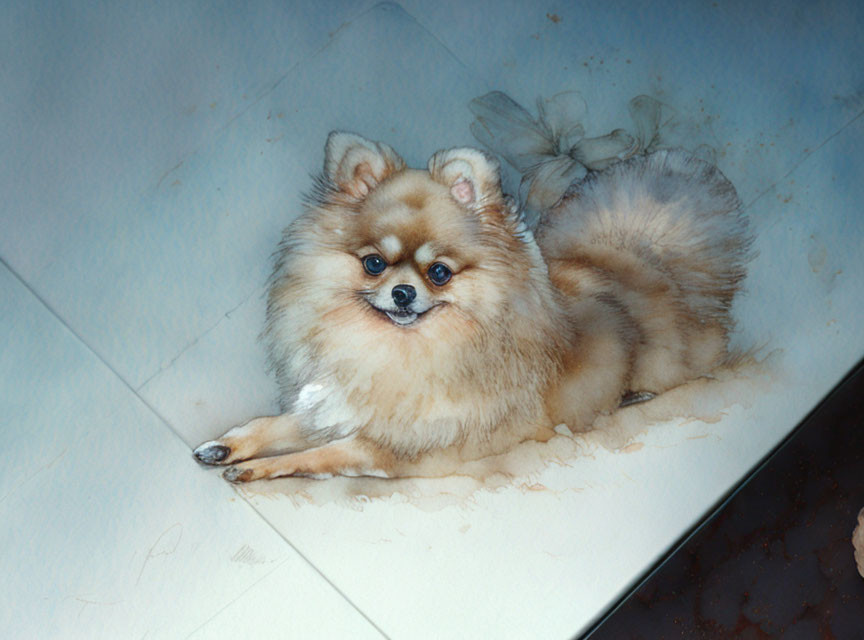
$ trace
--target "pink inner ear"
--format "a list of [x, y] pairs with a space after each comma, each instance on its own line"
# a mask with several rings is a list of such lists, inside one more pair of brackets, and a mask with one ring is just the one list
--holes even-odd
[[472, 202], [475, 197], [473, 185], [466, 179], [462, 178], [452, 186], [450, 191], [454, 198], [460, 203], [465, 204]]

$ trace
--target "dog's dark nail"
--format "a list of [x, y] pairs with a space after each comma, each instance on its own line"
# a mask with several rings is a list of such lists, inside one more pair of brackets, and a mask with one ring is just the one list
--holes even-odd
[[629, 392], [624, 395], [620, 401], [619, 408], [621, 408], [640, 403], [650, 400], [656, 397], [655, 393], [644, 391], [639, 392]]
[[206, 443], [197, 448], [193, 453], [198, 460], [206, 464], [216, 464], [226, 459], [230, 453], [230, 448], [222, 445]]
[[228, 481], [234, 483], [246, 482], [252, 478], [252, 469], [243, 469], [239, 467], [229, 467], [223, 474], [223, 478]]

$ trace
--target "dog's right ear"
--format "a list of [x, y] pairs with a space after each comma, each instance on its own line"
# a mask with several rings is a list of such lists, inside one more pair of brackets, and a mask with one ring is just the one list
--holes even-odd
[[388, 145], [371, 141], [353, 133], [334, 131], [329, 134], [325, 148], [324, 172], [327, 179], [340, 191], [356, 199], [362, 199], [376, 186], [387, 177], [403, 168], [405, 164], [401, 157]]
[[500, 176], [500, 165], [495, 158], [479, 150], [471, 148], [454, 148], [436, 152], [428, 161], [428, 169], [433, 179], [449, 187], [451, 196], [462, 205], [470, 209], [482, 208], [489, 204], [503, 201]]

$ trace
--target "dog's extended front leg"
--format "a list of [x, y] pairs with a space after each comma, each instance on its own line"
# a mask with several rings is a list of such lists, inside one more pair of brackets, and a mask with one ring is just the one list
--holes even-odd
[[193, 453], [198, 460], [206, 464], [227, 464], [255, 457], [262, 454], [279, 453], [290, 451], [302, 451], [321, 443], [308, 440], [301, 429], [300, 418], [295, 414], [287, 414], [257, 418], [231, 429], [218, 439], [206, 442], [197, 447]]
[[320, 478], [334, 475], [388, 477], [392, 467], [392, 455], [370, 443], [350, 437], [342, 440], [335, 441], [319, 447], [300, 452], [246, 461], [228, 468], [223, 475], [228, 480], [235, 483], [248, 482], [260, 479], [297, 475]]

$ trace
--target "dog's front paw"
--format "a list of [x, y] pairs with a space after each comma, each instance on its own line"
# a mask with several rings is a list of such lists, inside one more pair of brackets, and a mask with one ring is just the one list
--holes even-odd
[[217, 465], [223, 463], [227, 459], [231, 452], [229, 447], [222, 445], [215, 441], [208, 441], [196, 448], [193, 453], [196, 459], [205, 464], [212, 465]]

